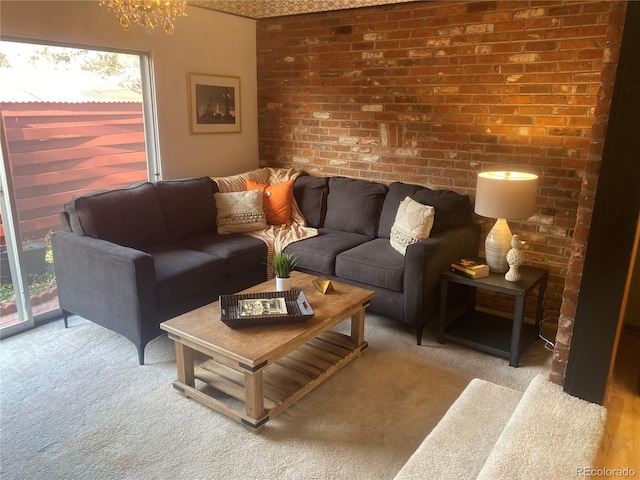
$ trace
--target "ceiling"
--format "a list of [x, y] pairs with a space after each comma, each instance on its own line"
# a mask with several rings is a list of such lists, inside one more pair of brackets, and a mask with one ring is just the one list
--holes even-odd
[[328, 11], [363, 7], [410, 2], [418, 0], [188, 0], [189, 5], [223, 12], [255, 19], [284, 16], [307, 13]]

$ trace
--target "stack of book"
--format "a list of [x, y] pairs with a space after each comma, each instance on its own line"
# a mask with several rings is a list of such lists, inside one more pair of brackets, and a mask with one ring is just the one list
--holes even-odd
[[465, 275], [471, 278], [479, 279], [480, 278], [487, 277], [489, 274], [489, 267], [487, 264], [483, 264], [471, 259], [464, 259], [464, 258], [451, 264], [451, 270]]

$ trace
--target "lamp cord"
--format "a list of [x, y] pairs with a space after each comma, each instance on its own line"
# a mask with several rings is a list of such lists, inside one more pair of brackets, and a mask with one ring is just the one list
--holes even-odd
[[549, 351], [553, 351], [555, 347], [555, 343], [545, 337], [542, 333], [543, 324], [549, 320], [550, 320], [550, 317], [546, 317], [540, 322], [539, 327], [539, 331], [538, 335], [540, 339], [542, 339], [545, 343], [545, 344], [544, 348]]

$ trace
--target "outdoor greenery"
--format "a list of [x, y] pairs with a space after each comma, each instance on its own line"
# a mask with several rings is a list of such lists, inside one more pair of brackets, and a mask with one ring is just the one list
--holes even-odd
[[[45, 256], [45, 260], [47, 264], [46, 271], [45, 273], [38, 275], [28, 275], [29, 283], [29, 292], [31, 296], [37, 295], [41, 293], [49, 290], [56, 286], [56, 282], [53, 263], [53, 256], [49, 240], [49, 236], [47, 238], [48, 247]], [[9, 283], [0, 283], [0, 305], [3, 305], [15, 302], [15, 293], [13, 284]]]
[[140, 93], [142, 90], [139, 59], [137, 55], [65, 47], [30, 44], [6, 41], [1, 41], [0, 46], [0, 68], [17, 68], [32, 67], [72, 71], [76, 70], [92, 72], [107, 80], [117, 83], [121, 87]]

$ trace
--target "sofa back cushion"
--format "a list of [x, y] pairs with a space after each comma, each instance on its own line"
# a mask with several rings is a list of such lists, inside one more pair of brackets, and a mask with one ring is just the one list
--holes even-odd
[[209, 233], [216, 233], [216, 210], [214, 198], [214, 193], [218, 192], [218, 187], [210, 177], [193, 177], [182, 179], [156, 182], [156, 192], [164, 217], [169, 242], [174, 243], [196, 236]]
[[387, 186], [376, 182], [342, 177], [330, 177], [328, 182], [329, 192], [327, 199], [327, 210], [324, 223], [325, 228], [347, 232], [362, 234], [372, 238], [376, 236], [381, 211], [387, 190]]
[[167, 242], [166, 228], [160, 204], [156, 196], [154, 185], [149, 182], [145, 182], [132, 185], [126, 188], [95, 192], [74, 198], [64, 206], [69, 218], [72, 231], [78, 234], [108, 241], [121, 245], [136, 248], [142, 248]]
[[324, 218], [326, 213], [328, 190], [327, 178], [302, 175], [295, 179], [294, 186], [294, 196], [300, 210], [304, 217], [309, 227], [318, 228], [322, 228], [324, 223]]
[[443, 231], [470, 223], [472, 218], [471, 202], [469, 197], [449, 190], [434, 190], [421, 186], [399, 182], [395, 182], [389, 185], [389, 191], [386, 196], [382, 210], [378, 232], [378, 237], [390, 238], [391, 229], [401, 202], [408, 196], [412, 199], [425, 205], [433, 206], [435, 210], [434, 223], [430, 234], [435, 235]]

